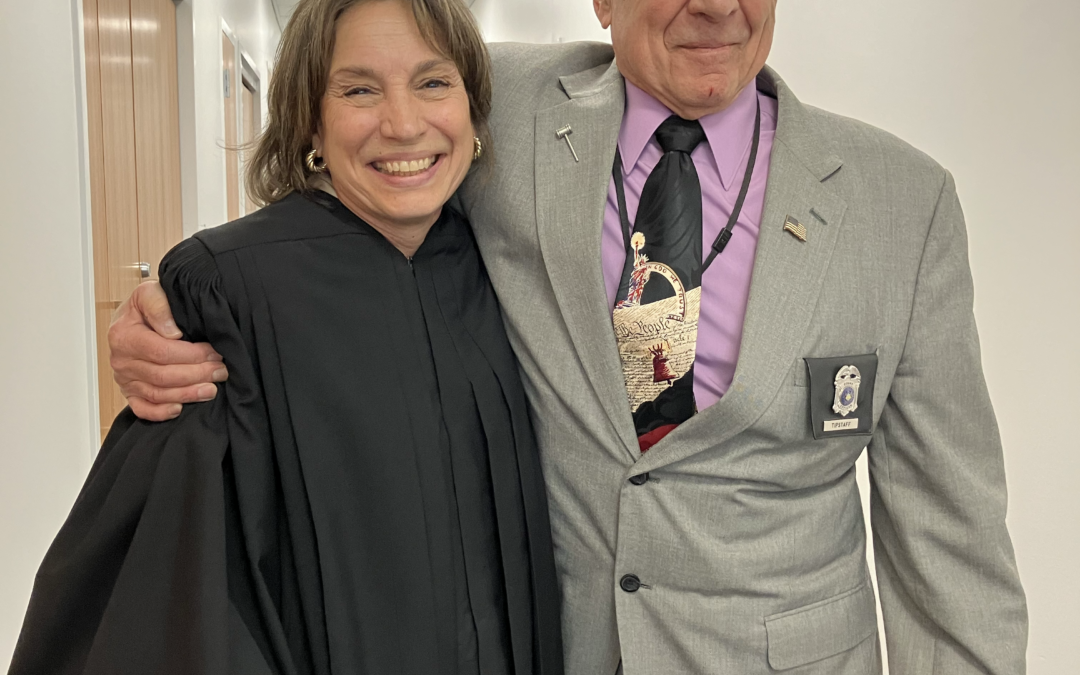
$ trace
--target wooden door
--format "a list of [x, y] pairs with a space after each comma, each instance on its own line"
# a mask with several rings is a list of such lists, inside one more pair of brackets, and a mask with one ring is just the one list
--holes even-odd
[[141, 261], [149, 262], [154, 278], [161, 259], [182, 237], [183, 231], [180, 176], [180, 133], [177, 71], [176, 14], [174, 0], [130, 0], [133, 24], [144, 28], [132, 31], [132, 47], [139, 247]]
[[222, 53], [224, 88], [224, 136], [226, 172], [227, 219], [231, 221], [240, 217], [240, 200], [239, 159], [237, 150], [238, 110], [239, 89], [243, 89], [238, 73], [235, 45], [227, 33], [222, 32]]
[[155, 276], [162, 255], [182, 238], [179, 166], [179, 134], [175, 12], [172, 0], [83, 0], [84, 17], [95, 293], [99, 405], [102, 436], [126, 402], [113, 381], [108, 359], [107, 331], [113, 312], [145, 276]]

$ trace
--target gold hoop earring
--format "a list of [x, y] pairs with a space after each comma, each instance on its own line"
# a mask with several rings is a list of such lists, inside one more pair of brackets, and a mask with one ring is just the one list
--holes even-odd
[[320, 164], [316, 164], [316, 159], [322, 159], [317, 157], [317, 151], [313, 148], [306, 156], [305, 164], [309, 172], [315, 174], [324, 173], [328, 171], [325, 161]]
[[478, 160], [482, 157], [483, 153], [483, 146], [481, 141], [478, 137], [474, 137], [474, 152], [473, 159], [474, 161]]

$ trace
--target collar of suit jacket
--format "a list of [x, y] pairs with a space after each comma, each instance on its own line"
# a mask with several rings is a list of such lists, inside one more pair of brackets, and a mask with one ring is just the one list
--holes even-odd
[[[816, 127], [811, 121], [806, 109], [778, 74], [766, 65], [756, 79], [757, 89], [779, 101], [777, 130], [774, 143], [783, 143], [796, 153], [804, 164], [819, 180], [823, 181], [841, 168], [843, 161], [822, 138]], [[596, 95], [610, 86], [623, 86], [623, 78], [617, 67], [617, 60], [584, 71], [561, 76], [559, 80], [563, 90], [570, 99], [580, 99]]]

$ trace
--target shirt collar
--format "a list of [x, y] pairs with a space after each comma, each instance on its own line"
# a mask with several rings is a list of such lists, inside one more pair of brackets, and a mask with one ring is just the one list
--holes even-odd
[[[727, 109], [701, 117], [700, 122], [707, 138], [710, 155], [719, 172], [723, 187], [729, 190], [735, 179], [735, 175], [751, 145], [756, 112], [757, 96], [756, 86], [752, 83], [743, 89]], [[655, 98], [627, 80], [626, 84], [626, 107], [619, 137], [619, 146], [622, 157], [624, 174], [630, 174], [659, 125], [673, 113], [663, 104]]]

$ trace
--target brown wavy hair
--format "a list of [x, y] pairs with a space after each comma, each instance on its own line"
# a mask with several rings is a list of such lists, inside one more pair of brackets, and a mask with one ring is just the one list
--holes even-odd
[[[267, 125], [255, 143], [245, 169], [247, 193], [261, 205], [276, 202], [293, 192], [310, 192], [313, 175], [305, 167], [306, 154], [312, 149], [311, 140], [321, 118], [321, 104], [327, 85], [338, 20], [346, 10], [360, 3], [385, 0], [301, 0], [283, 32], [273, 75], [269, 86]], [[485, 148], [478, 165], [489, 168], [493, 159], [488, 121], [491, 107], [491, 69], [488, 53], [471, 12], [460, 0], [390, 0], [409, 4], [423, 39], [433, 51], [454, 62], [463, 80], [469, 101], [472, 125]]]

